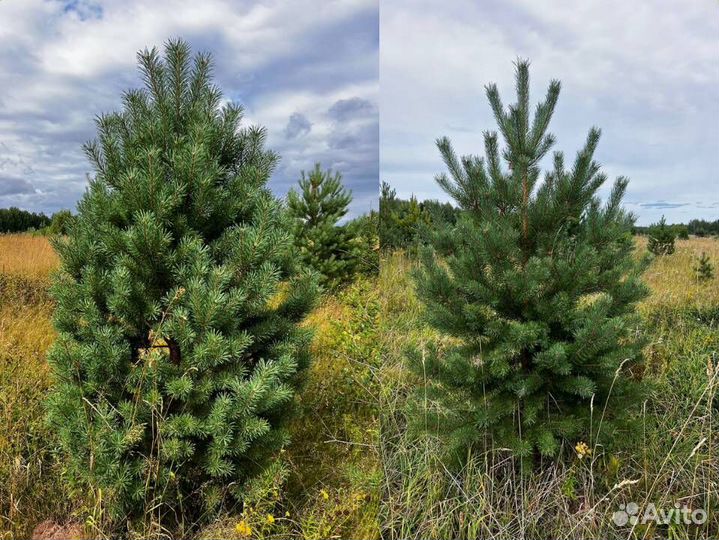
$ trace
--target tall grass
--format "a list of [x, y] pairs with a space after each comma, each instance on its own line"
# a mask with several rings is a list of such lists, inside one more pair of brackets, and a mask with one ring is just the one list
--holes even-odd
[[50, 321], [52, 306], [47, 297], [47, 279], [57, 260], [46, 239], [22, 235], [0, 236], [0, 268], [6, 273], [0, 273], [0, 538], [29, 538], [34, 526], [44, 519], [67, 518], [69, 511], [67, 490], [60, 473], [61, 465], [54, 454], [54, 441], [44, 422], [43, 400], [50, 385], [50, 373], [44, 355], [56, 336]]
[[[689, 240], [676, 240], [676, 251], [673, 255], [656, 257], [643, 277], [651, 290], [651, 294], [640, 306], [640, 310], [651, 323], [661, 324], [689, 321], [693, 318], [709, 323], [719, 320], [719, 288], [716, 276], [708, 282], [700, 282], [694, 268], [702, 252], [706, 253], [715, 267], [719, 267], [719, 241], [712, 238], [693, 238]], [[646, 243], [640, 238], [640, 248]]]
[[46, 279], [58, 266], [59, 260], [47, 237], [27, 234], [0, 234], [0, 274], [4, 275], [19, 276], [26, 278], [35, 278]]

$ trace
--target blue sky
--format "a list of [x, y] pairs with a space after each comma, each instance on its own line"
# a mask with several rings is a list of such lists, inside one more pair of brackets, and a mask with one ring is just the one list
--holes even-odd
[[621, 174], [631, 178], [624, 205], [638, 216], [640, 225], [656, 221], [663, 213], [669, 221], [686, 221], [694, 217], [719, 219], [719, 4], [714, 0], [641, 0], [637, 1], [615, 0], [452, 0], [385, 0], [381, 7], [380, 101], [381, 117], [380, 177], [394, 186], [400, 195], [447, 199], [434, 182], [434, 175], [445, 170], [433, 141], [442, 134], [451, 138], [459, 154], [482, 154], [482, 130], [496, 129], [484, 92], [485, 84], [496, 81], [506, 104], [514, 101], [513, 61], [518, 57], [529, 58], [533, 102], [541, 100], [552, 77], [562, 80], [562, 91], [550, 130], [557, 136], [556, 149], [573, 158], [593, 124], [602, 128], [603, 134], [596, 156], [611, 179]]
[[245, 105], [247, 122], [268, 127], [268, 145], [283, 157], [270, 185], [282, 197], [297, 180], [302, 169], [310, 169], [316, 161], [343, 173], [345, 184], [353, 190], [352, 216], [377, 207], [379, 134], [378, 87], [378, 0], [282, 1], [205, 0], [201, 2], [170, 0], [0, 0], [0, 139], [0, 207], [13, 205], [36, 211], [53, 212], [62, 208], [73, 208], [85, 188], [90, 169], [80, 146], [94, 135], [93, 117], [100, 113], [118, 109], [122, 90], [140, 86], [135, 53], [147, 46], [161, 46], [169, 37], [184, 37], [196, 49], [214, 53], [216, 80], [226, 97]]

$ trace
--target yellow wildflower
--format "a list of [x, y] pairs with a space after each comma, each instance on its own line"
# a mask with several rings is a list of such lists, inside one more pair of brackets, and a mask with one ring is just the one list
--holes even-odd
[[575, 446], [575, 451], [576, 451], [579, 458], [579, 459], [583, 459], [584, 457], [589, 456], [591, 455], [592, 451], [585, 442], [581, 441]]
[[250, 537], [252, 533], [251, 527], [243, 520], [236, 524], [235, 529], [237, 533], [243, 537]]
[[275, 522], [275, 519], [273, 515], [271, 514], [267, 514], [266, 518], [266, 522], [271, 525], [272, 524]]
[[324, 500], [328, 500], [329, 499], [329, 495], [327, 491], [323, 489], [320, 492], [321, 495]]

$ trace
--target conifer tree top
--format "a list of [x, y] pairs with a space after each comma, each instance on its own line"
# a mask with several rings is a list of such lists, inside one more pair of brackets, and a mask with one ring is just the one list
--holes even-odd
[[[540, 173], [540, 162], [555, 145], [555, 136], [547, 131], [559, 96], [561, 85], [557, 79], [551, 81], [543, 101], [537, 104], [532, 115], [529, 94], [529, 61], [519, 60], [515, 63], [517, 102], [505, 107], [495, 84], [486, 85], [486, 94], [500, 132], [484, 131], [485, 157], [471, 155], [458, 157], [447, 137], [438, 138], [437, 145], [449, 172], [437, 175], [436, 181], [461, 207], [487, 220], [500, 219], [514, 223], [521, 232], [523, 250], [527, 257], [535, 247], [543, 231], [553, 230], [562, 223], [579, 222], [591, 208], [598, 205], [597, 192], [607, 178], [593, 157], [601, 134], [599, 128], [591, 127], [584, 146], [577, 154], [571, 169], [566, 169], [564, 153], [556, 151], [553, 156], [553, 169], [545, 173], [544, 182], [539, 183]], [[620, 205], [628, 180], [619, 176], [608, 200], [608, 213], [633, 221], [633, 216], [624, 213]], [[551, 212], [549, 204], [556, 210], [563, 205], [567, 212]], [[504, 141], [504, 147], [500, 149], [499, 133]]]
[[298, 183], [301, 192], [297, 193], [293, 188], [288, 195], [288, 205], [292, 214], [297, 217], [302, 219], [307, 226], [312, 227], [322, 224], [334, 224], [348, 212], [348, 206], [352, 199], [352, 193], [342, 185], [342, 175], [338, 172], [334, 172], [330, 169], [322, 171], [320, 163], [316, 163], [313, 169], [308, 173], [301, 171], [301, 177]]

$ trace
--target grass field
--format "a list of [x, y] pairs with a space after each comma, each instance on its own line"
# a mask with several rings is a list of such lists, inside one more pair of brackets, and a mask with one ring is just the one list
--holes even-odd
[[[244, 504], [197, 533], [198, 538], [467, 538], [706, 538], [719, 536], [719, 370], [716, 365], [719, 348], [719, 279], [700, 284], [691, 269], [702, 250], [719, 262], [719, 241], [710, 239], [678, 241], [676, 254], [654, 260], [644, 276], [652, 294], [640, 305], [648, 336], [645, 377], [652, 385], [652, 396], [642, 405], [642, 429], [611, 456], [597, 453], [580, 460], [567, 448], [566, 459], [520, 475], [511, 458], [499, 452], [471, 457], [463, 471], [450, 471], [436, 460], [438, 441], [409, 435], [407, 409], [423, 382], [409, 374], [404, 361], [406, 347], [443, 339], [424, 325], [409, 273], [414, 263], [406, 254], [396, 253], [383, 257], [379, 279], [362, 278], [337, 294], [325, 298], [306, 323], [317, 329], [313, 346], [315, 360], [298, 401], [299, 413], [292, 423], [292, 444], [280, 457], [280, 466]], [[44, 355], [54, 339], [47, 286], [58, 260], [45, 238], [25, 235], [0, 236], [0, 539], [28, 538], [37, 524], [48, 519], [64, 524], [73, 523], [89, 537], [103, 535], [93, 496], [68, 491], [56, 453], [54, 439], [43, 423], [43, 400], [51, 381]], [[618, 527], [611, 522], [612, 514], [629, 501], [671, 509], [676, 502], [709, 512], [704, 526]]]
[[49, 275], [58, 265], [58, 257], [46, 237], [26, 234], [8, 235], [0, 235], [0, 274], [14, 276], [20, 276], [29, 278], [46, 279]]

